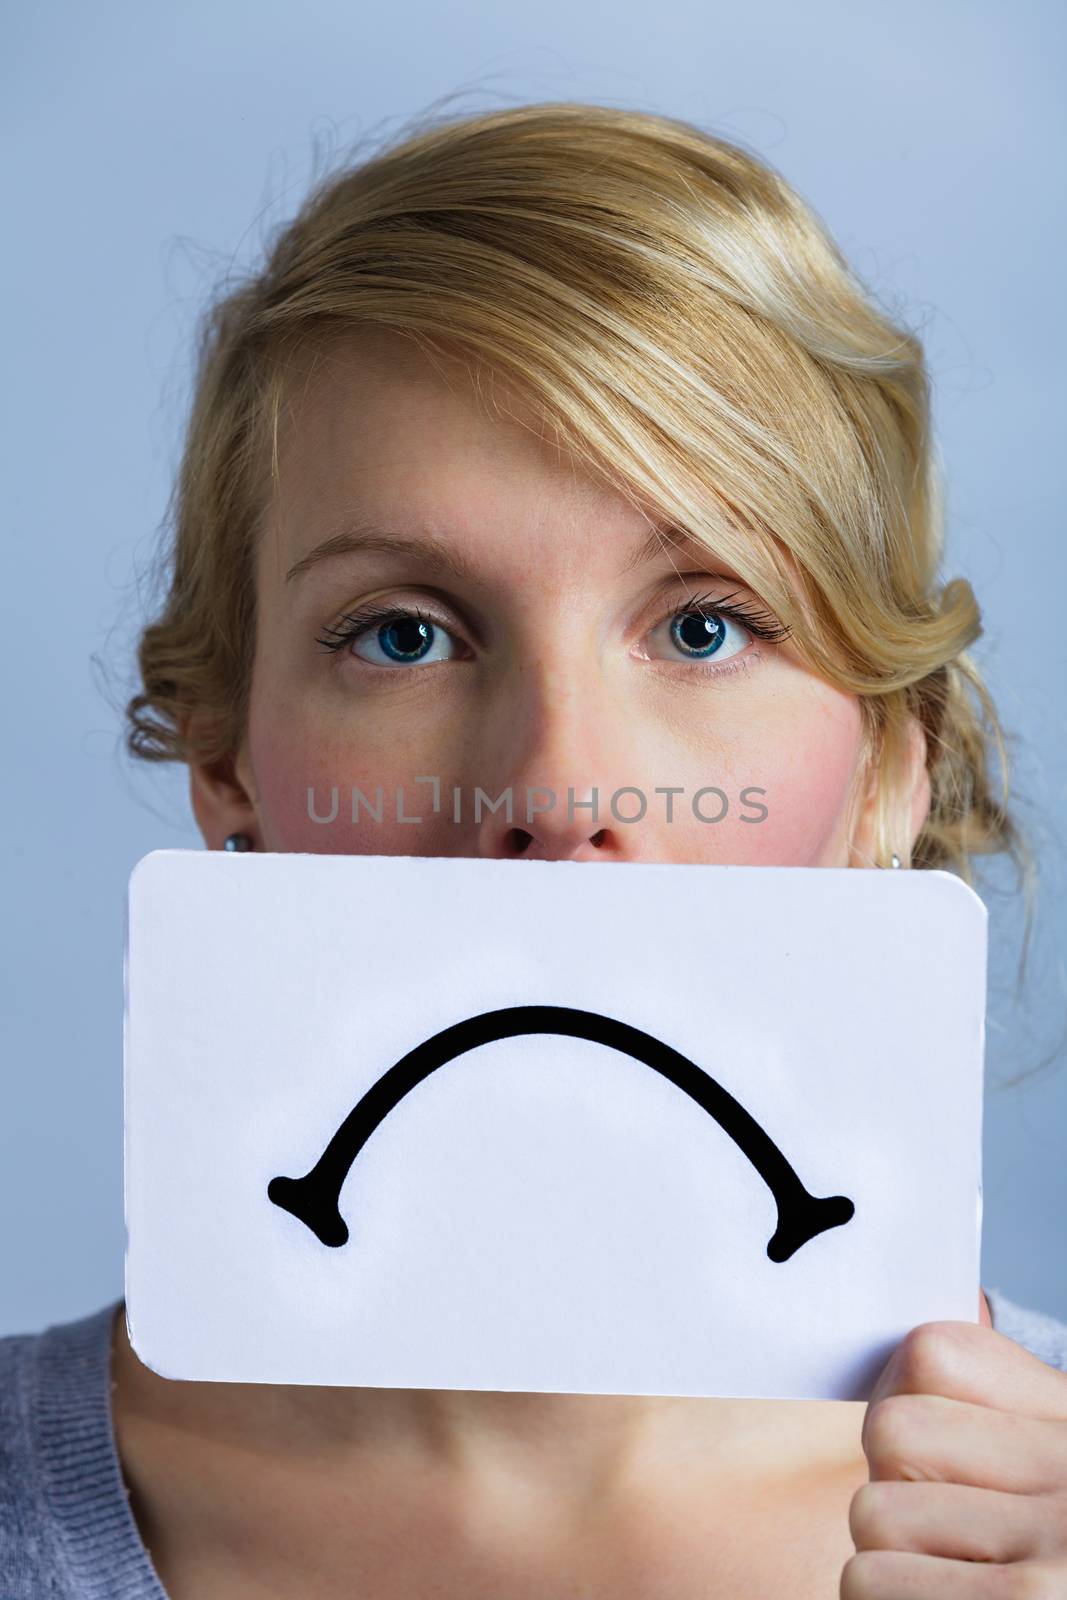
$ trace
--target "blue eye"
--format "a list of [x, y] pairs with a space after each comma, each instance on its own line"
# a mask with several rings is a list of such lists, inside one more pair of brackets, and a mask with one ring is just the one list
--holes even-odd
[[[666, 642], [675, 654], [674, 659], [686, 659], [695, 661], [727, 659], [742, 650], [747, 642], [744, 627], [723, 612], [692, 607], [672, 614], [655, 628], [650, 636], [654, 640], [658, 634], [666, 633]], [[730, 633], [737, 634], [736, 640], [731, 646]]]
[[726, 620], [719, 616], [710, 616], [695, 611], [672, 617], [669, 629], [671, 640], [689, 655], [708, 656], [716, 653], [720, 650], [727, 631]]
[[374, 665], [388, 668], [422, 664], [451, 659], [453, 642], [447, 630], [433, 619], [416, 608], [369, 608], [359, 614], [342, 617], [340, 626], [326, 629], [328, 637], [317, 640], [326, 650], [335, 651], [347, 645], [357, 657]]
[[[781, 642], [790, 635], [769, 613], [731, 603], [732, 596], [723, 599], [707, 594], [689, 598], [684, 606], [676, 608], [652, 631], [651, 639], [665, 630], [668, 649], [678, 653], [672, 657], [698, 662], [729, 659], [744, 650], [748, 638], [756, 637], [773, 642]], [[730, 635], [736, 636], [732, 645]]]
[[448, 659], [447, 648], [449, 636], [446, 631], [429, 620], [410, 614], [399, 614], [392, 620], [380, 624], [352, 642], [352, 653], [377, 665], [396, 665], [419, 664], [433, 660]]

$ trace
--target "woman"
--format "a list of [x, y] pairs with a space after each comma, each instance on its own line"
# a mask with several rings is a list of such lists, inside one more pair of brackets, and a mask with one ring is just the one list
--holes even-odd
[[[742, 151], [668, 118], [565, 103], [442, 122], [319, 185], [257, 275], [219, 302], [207, 327], [178, 492], [168, 594], [140, 646], [141, 689], [128, 708], [134, 754], [189, 763], [192, 805], [208, 848], [923, 868], [969, 873], [974, 854], [1027, 851], [990, 779], [991, 741], [1005, 760], [995, 711], [967, 650], [981, 630], [970, 586], [937, 581], [942, 527], [922, 350], [870, 302], [813, 215], [775, 173]], [[869, 1404], [176, 1383], [156, 1376], [130, 1350], [120, 1303], [39, 1336], [4, 1340], [0, 1589], [4, 1596], [333, 1597], [732, 1596], [827, 1600], [1067, 1595], [1067, 1326], [980, 1291], [976, 1323], [926, 1323], [900, 1343]], [[625, 785], [764, 790], [764, 820], [734, 807], [711, 829], [687, 808], [628, 827], [579, 805], [455, 823], [445, 811], [414, 829], [386, 815], [373, 832], [316, 821], [316, 795], [410, 785], [428, 773], [468, 792], [547, 787], [581, 800]]]

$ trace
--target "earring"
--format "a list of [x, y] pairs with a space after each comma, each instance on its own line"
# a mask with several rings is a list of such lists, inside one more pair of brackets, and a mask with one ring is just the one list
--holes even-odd
[[227, 851], [236, 852], [246, 852], [253, 849], [252, 839], [246, 834], [238, 832], [230, 835], [225, 839], [223, 848]]
[[899, 856], [894, 852], [891, 857], [891, 868], [901, 868], [901, 862]]

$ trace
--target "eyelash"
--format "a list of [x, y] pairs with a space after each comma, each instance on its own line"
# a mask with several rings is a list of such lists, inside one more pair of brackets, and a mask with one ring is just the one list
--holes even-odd
[[731, 605], [731, 595], [720, 598], [709, 592], [704, 594], [692, 596], [683, 604], [669, 612], [660, 621], [675, 620], [706, 608], [707, 612], [737, 621], [756, 637], [768, 642], [781, 643], [790, 637], [790, 629], [779, 622], [772, 614], [764, 610], [752, 610], [742, 605]]
[[335, 652], [352, 643], [374, 625], [383, 625], [388, 622], [412, 618], [439, 627], [447, 626], [437, 618], [425, 612], [417, 606], [371, 605], [358, 612], [344, 615], [340, 620], [344, 627], [330, 626], [323, 631], [331, 638], [320, 638], [316, 640], [326, 651]]
[[[778, 622], [768, 611], [754, 611], [742, 605], [731, 604], [731, 595], [720, 598], [709, 592], [688, 597], [685, 603], [667, 612], [657, 623], [671, 622], [697, 612], [704, 614], [703, 607], [712, 614], [736, 621], [755, 637], [766, 642], [781, 643], [790, 637], [790, 630]], [[404, 619], [415, 619], [436, 627], [447, 628], [446, 623], [417, 606], [385, 605], [378, 606], [371, 604], [357, 612], [343, 614], [338, 625], [327, 627], [324, 632], [326, 636], [315, 640], [327, 652], [334, 653], [350, 645], [373, 627]], [[688, 664], [681, 659], [673, 665], [689, 665], [714, 676], [738, 669], [734, 657], [725, 664], [694, 660]], [[365, 663], [373, 670], [375, 663]]]

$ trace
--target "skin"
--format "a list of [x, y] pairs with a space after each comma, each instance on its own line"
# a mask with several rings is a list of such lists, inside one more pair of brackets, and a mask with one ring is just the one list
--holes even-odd
[[[305, 361], [280, 433], [280, 482], [257, 555], [257, 636], [247, 730], [231, 760], [191, 770], [191, 801], [207, 846], [244, 831], [258, 849], [869, 867], [876, 775], [863, 764], [859, 702], [808, 671], [791, 641], [765, 643], [730, 621], [711, 661], [688, 657], [665, 619], [698, 592], [762, 607], [707, 550], [675, 545], [634, 566], [651, 525], [630, 503], [586, 477], [546, 438], [537, 413], [497, 382], [508, 416], [485, 417], [457, 362], [436, 367], [396, 335], [360, 333]], [[901, 1342], [868, 1404], [169, 1383], [140, 1364], [116, 1318], [114, 1356], [116, 1433], [137, 1519], [171, 1595], [320, 1594], [390, 1596], [441, 1591], [520, 1598], [557, 1592], [563, 1574], [584, 1581], [583, 1594], [703, 1596], [711, 1570], [729, 1593], [862, 1600], [1067, 1593], [1067, 1379], [994, 1330], [980, 1290], [977, 1323], [925, 1323]], [[391, 665], [377, 627], [335, 652], [316, 642], [369, 601], [419, 606], [435, 624], [429, 660]], [[680, 803], [670, 824], [659, 802], [634, 825], [613, 818], [606, 801], [618, 787], [699, 789], [712, 783], [728, 796], [727, 816], [709, 825]], [[362, 548], [310, 560], [355, 509], [378, 526], [419, 534], [466, 561], [462, 577], [410, 549]], [[380, 786], [423, 821], [348, 822], [348, 794]], [[931, 803], [922, 733], [914, 729], [908, 797], [912, 843]], [[431, 813], [421, 774], [463, 794], [463, 821]], [[516, 811], [471, 814], [476, 785], [492, 797], [511, 787]], [[759, 786], [768, 815], [757, 827], [739, 800], [745, 786]], [[309, 785], [322, 815], [335, 784], [343, 800], [334, 824], [308, 816]], [[526, 790], [549, 787], [557, 808], [524, 815]], [[598, 788], [602, 814], [565, 808], [569, 785], [580, 800]], [[1050, 1588], [1009, 1589], [1020, 1571]], [[767, 1527], [782, 1533], [784, 1555], [768, 1547]]]

